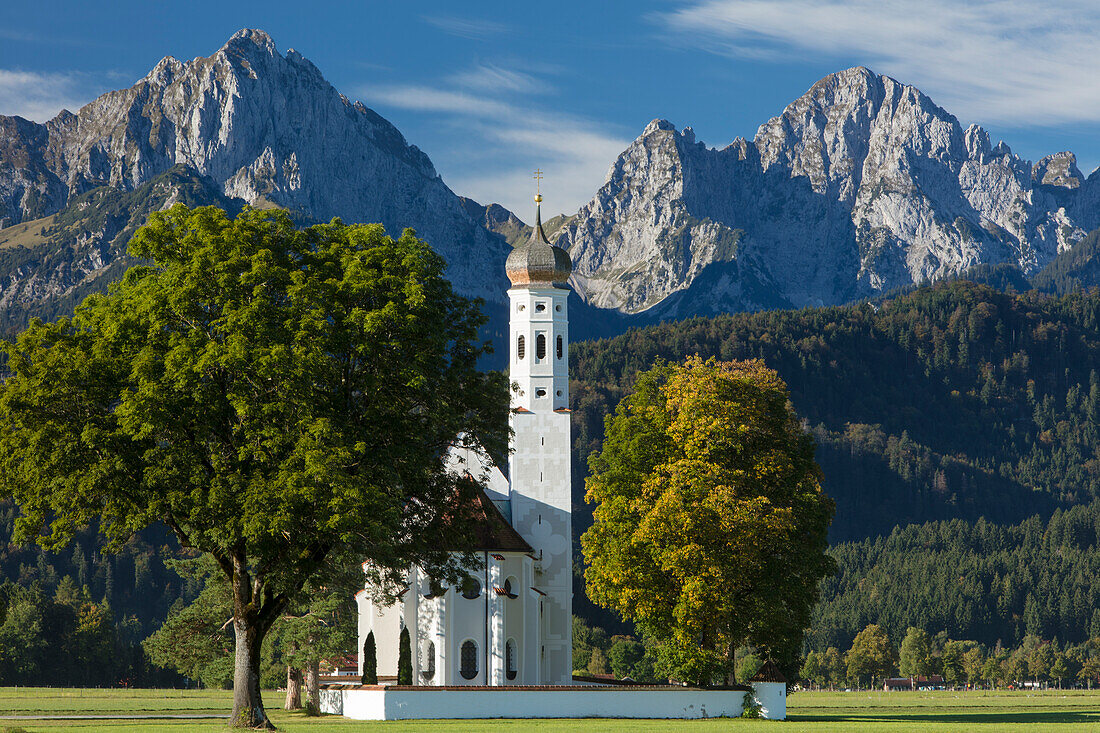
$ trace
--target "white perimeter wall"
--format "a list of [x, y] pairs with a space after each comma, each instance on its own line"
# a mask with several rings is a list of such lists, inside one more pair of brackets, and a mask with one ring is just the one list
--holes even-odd
[[[599, 718], [686, 719], [741, 716], [745, 692], [667, 688], [646, 688], [510, 689], [505, 687], [497, 689], [446, 690], [426, 688], [417, 690], [355, 689], [348, 690], [322, 689], [321, 711], [361, 720], [516, 718]], [[754, 685], [755, 694], [767, 719], [785, 718], [785, 697], [780, 700], [774, 696], [782, 690], [762, 689]], [[760, 699], [762, 692], [767, 701]], [[785, 688], [780, 682], [776, 687]]]

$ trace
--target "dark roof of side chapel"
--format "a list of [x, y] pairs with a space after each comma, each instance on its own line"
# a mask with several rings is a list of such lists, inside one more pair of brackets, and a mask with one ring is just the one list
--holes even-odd
[[[544, 284], [565, 286], [571, 273], [572, 267], [570, 256], [564, 249], [553, 245], [549, 242], [542, 227], [540, 206], [536, 207], [536, 222], [529, 240], [513, 249], [506, 261], [507, 276], [514, 285]], [[541, 201], [541, 196], [536, 198], [537, 203]]]
[[464, 538], [454, 536], [450, 532], [447, 541], [450, 546], [446, 549], [457, 551], [472, 550], [516, 552], [534, 552], [531, 547], [502, 514], [480, 485], [471, 478], [468, 483], [469, 494], [464, 503], [459, 509], [464, 519], [472, 528], [472, 535]]
[[772, 660], [767, 660], [749, 681], [752, 682], [770, 682], [785, 683], [788, 681]]

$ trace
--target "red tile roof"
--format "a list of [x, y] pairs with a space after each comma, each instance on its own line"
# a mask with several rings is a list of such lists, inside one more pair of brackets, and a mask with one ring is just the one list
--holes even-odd
[[[511, 525], [489, 498], [480, 484], [468, 478], [463, 488], [464, 502], [455, 513], [463, 515], [462, 527], [456, 527], [454, 522], [444, 528], [445, 543], [448, 550], [479, 550], [532, 553], [532, 548]], [[458, 533], [464, 529], [469, 531], [464, 537]]]

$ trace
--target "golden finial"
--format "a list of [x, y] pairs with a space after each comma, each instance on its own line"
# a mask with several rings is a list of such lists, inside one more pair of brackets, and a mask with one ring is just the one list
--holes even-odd
[[541, 180], [543, 177], [543, 173], [540, 168], [535, 170], [534, 174], [534, 178], [536, 181], [537, 191], [535, 199], [535, 203], [541, 203], [542, 199], [541, 194]]

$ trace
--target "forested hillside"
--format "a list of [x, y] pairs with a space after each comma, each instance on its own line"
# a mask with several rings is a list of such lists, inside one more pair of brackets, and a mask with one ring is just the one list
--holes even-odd
[[[831, 537], [834, 543], [888, 534], [896, 525], [955, 518], [1010, 523], [1100, 497], [1100, 467], [1095, 450], [1100, 432], [1100, 294], [1080, 293], [1059, 298], [1031, 292], [1016, 296], [960, 280], [918, 289], [881, 304], [730, 315], [651, 326], [611, 339], [575, 344], [572, 350], [575, 486], [582, 487], [587, 455], [600, 444], [604, 417], [629, 389], [635, 374], [659, 359], [679, 360], [691, 354], [729, 359], [761, 358], [788, 382], [796, 409], [816, 436], [826, 491], [838, 502]], [[576, 529], [583, 532], [588, 513], [578, 490]]]
[[0, 684], [89, 685], [93, 686], [178, 684], [183, 681], [177, 673], [152, 667], [144, 655], [140, 642], [161, 625], [170, 609], [189, 603], [201, 590], [201, 582], [182, 578], [165, 563], [181, 555], [178, 546], [165, 531], [149, 530], [127, 543], [117, 555], [102, 553], [95, 531], [82, 531], [67, 550], [53, 554], [35, 546], [20, 547], [11, 543], [16, 509], [8, 502], [0, 506], [0, 675]]
[[1056, 512], [1045, 522], [1036, 515], [1017, 525], [999, 526], [984, 520], [973, 522], [954, 520], [899, 527], [885, 537], [840, 544], [831, 550], [839, 568], [836, 576], [822, 583], [822, 597], [805, 643], [811, 650], [824, 651], [831, 646], [846, 650], [857, 633], [870, 623], [882, 627], [898, 645], [910, 626], [920, 628], [932, 634], [945, 633], [949, 638], [973, 640], [993, 648], [1000, 641], [1006, 648], [1019, 644], [1026, 635], [1076, 644], [1100, 636], [1100, 501]]

